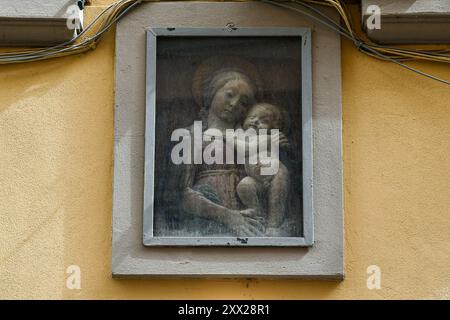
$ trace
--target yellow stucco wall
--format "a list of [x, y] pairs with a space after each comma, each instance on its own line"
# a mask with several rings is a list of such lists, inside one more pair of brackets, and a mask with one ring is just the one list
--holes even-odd
[[[346, 279], [342, 282], [286, 280], [118, 280], [110, 277], [113, 144], [114, 35], [111, 31], [96, 50], [87, 54], [31, 64], [0, 66], [0, 298], [269, 298], [273, 299], [304, 298], [450, 298], [450, 91], [448, 86], [418, 76], [395, 65], [378, 61], [361, 54], [346, 40], [342, 44], [345, 211], [345, 245]], [[366, 286], [366, 267], [377, 264], [382, 270], [382, 290], [368, 290]], [[81, 290], [66, 289], [66, 267], [73, 264], [81, 266]], [[413, 63], [415, 67], [450, 80], [450, 70], [447, 66], [427, 63]], [[93, 3], [102, 4], [112, 1], [101, 0]]]

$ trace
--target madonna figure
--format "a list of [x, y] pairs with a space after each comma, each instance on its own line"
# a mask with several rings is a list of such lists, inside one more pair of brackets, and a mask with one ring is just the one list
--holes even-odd
[[[254, 209], [246, 209], [239, 200], [236, 190], [237, 185], [245, 173], [242, 165], [237, 165], [235, 160], [234, 164], [183, 164], [182, 174], [180, 179], [182, 196], [180, 205], [182, 220], [187, 225], [194, 223], [195, 229], [200, 230], [201, 235], [216, 236], [264, 236], [264, 228], [261, 218]], [[226, 129], [239, 129], [249, 109], [255, 102], [260, 91], [257, 81], [240, 69], [231, 67], [219, 69], [201, 81], [194, 78], [193, 92], [197, 102], [201, 104], [200, 118], [203, 124], [203, 131], [210, 129], [219, 130], [225, 138]], [[216, 148], [215, 152], [225, 151]], [[208, 143], [203, 143], [204, 150]], [[189, 130], [192, 134], [192, 125]]]

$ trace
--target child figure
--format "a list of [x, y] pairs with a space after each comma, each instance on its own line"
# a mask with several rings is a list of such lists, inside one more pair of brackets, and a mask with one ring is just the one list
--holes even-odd
[[[268, 163], [261, 164], [261, 153], [258, 154], [258, 159], [256, 164], [251, 164], [246, 161], [245, 169], [248, 176], [242, 179], [237, 186], [237, 192], [241, 202], [250, 209], [254, 209], [257, 215], [265, 217], [266, 223], [265, 235], [270, 236], [282, 236], [280, 227], [285, 217], [288, 198], [290, 181], [289, 172], [285, 165], [279, 159], [278, 154], [269, 149], [270, 154]], [[278, 106], [266, 103], [259, 103], [251, 107], [243, 124], [243, 130], [254, 129], [257, 135], [249, 138], [249, 145], [257, 143], [259, 152], [261, 143], [266, 142], [266, 146], [276, 143], [280, 148], [285, 148], [289, 145], [286, 137], [281, 132], [285, 123], [284, 115]], [[268, 175], [262, 174], [261, 169], [264, 167], [279, 168], [272, 174]], [[265, 140], [261, 136], [261, 129], [267, 129], [267, 136]], [[281, 133], [271, 135], [270, 129], [278, 129]], [[245, 141], [236, 141], [237, 144], [245, 143]]]

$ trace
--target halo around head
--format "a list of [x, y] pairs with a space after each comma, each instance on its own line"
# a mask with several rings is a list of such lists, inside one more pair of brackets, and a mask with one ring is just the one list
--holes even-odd
[[242, 58], [233, 56], [214, 56], [202, 62], [195, 72], [192, 81], [192, 92], [195, 102], [201, 107], [203, 107], [203, 93], [205, 82], [218, 72], [222, 71], [234, 71], [239, 72], [247, 76], [253, 83], [257, 92], [255, 94], [257, 97], [262, 91], [262, 82], [259, 73], [254, 65]]

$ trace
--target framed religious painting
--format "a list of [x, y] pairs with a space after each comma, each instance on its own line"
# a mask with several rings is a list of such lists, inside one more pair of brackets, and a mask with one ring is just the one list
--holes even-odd
[[309, 246], [313, 245], [312, 137], [311, 40], [310, 29], [298, 27], [286, 28], [237, 28], [230, 25], [224, 28], [148, 28], [146, 50], [145, 158], [143, 214], [143, 243], [147, 246]]

